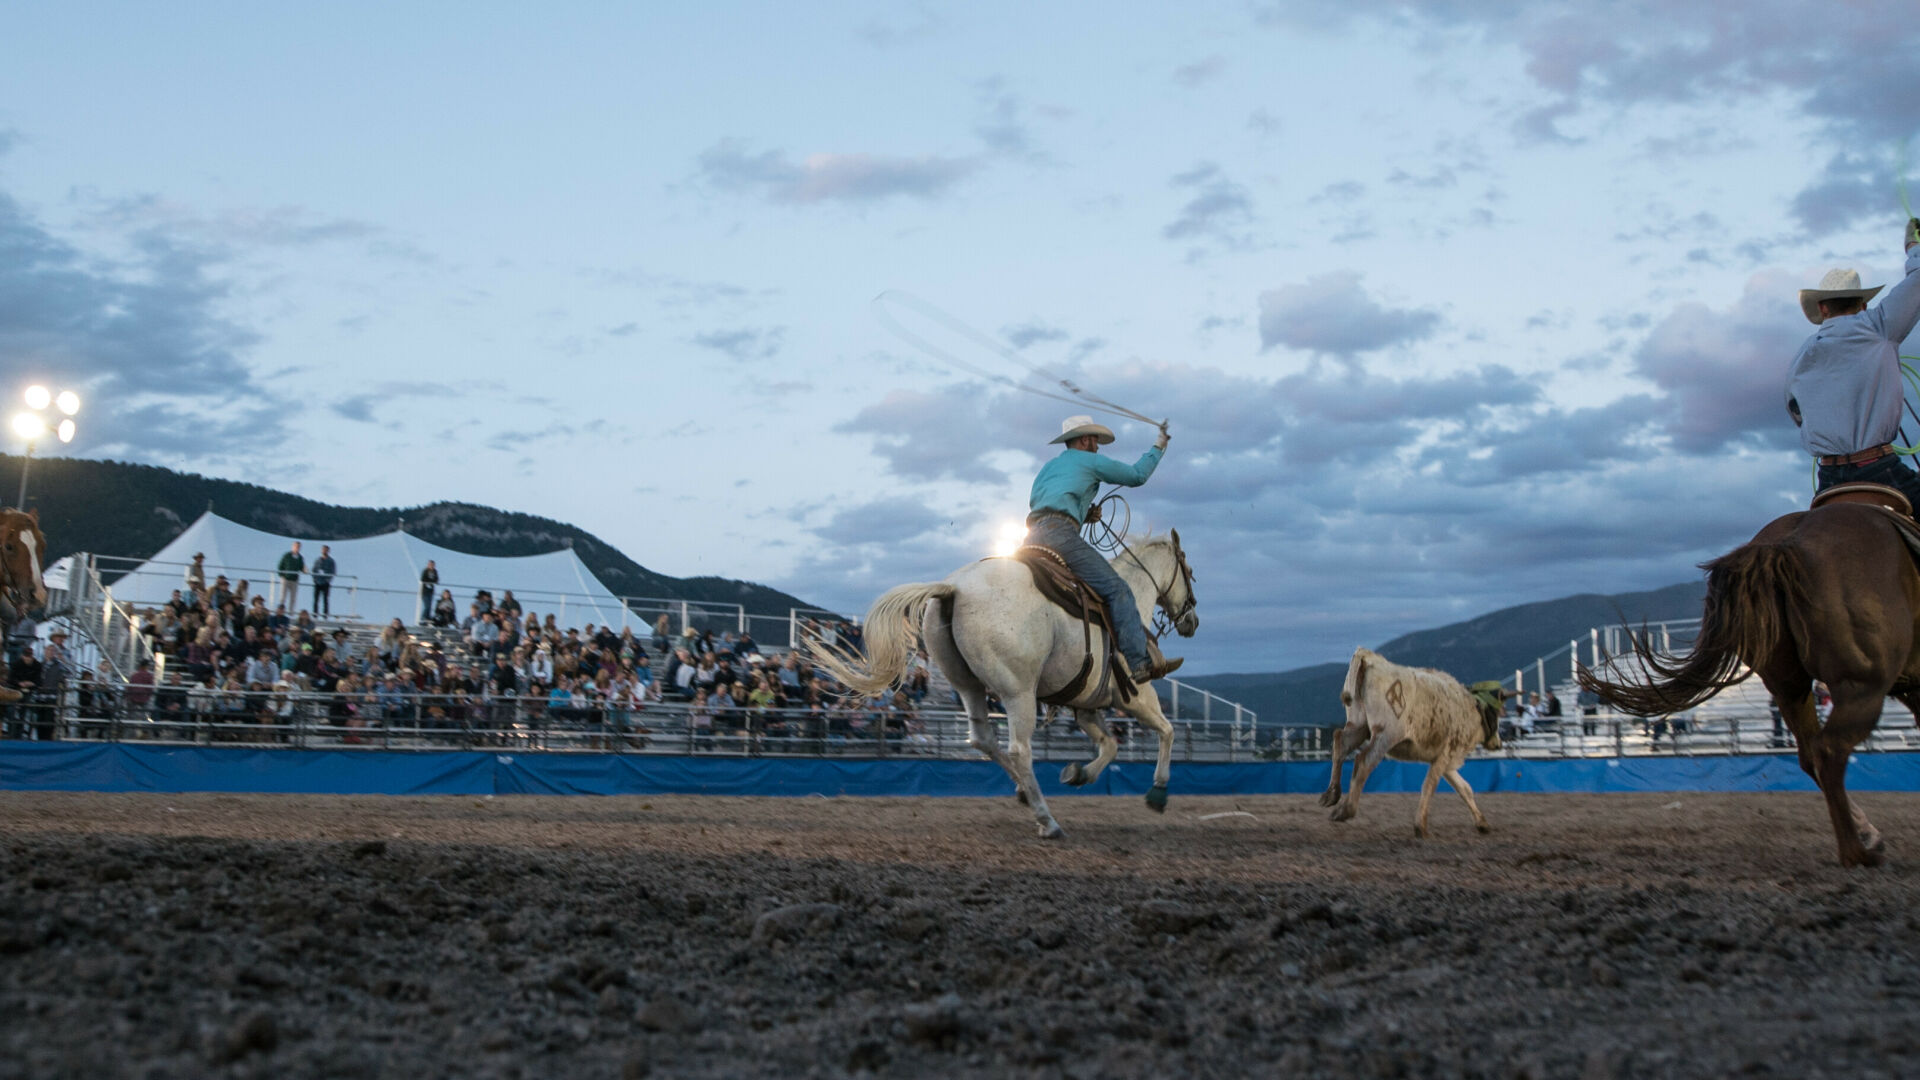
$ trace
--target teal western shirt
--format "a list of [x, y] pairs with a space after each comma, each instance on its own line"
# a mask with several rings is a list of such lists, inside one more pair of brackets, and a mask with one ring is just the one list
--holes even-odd
[[1034, 483], [1030, 497], [1030, 511], [1050, 510], [1065, 513], [1077, 522], [1083, 522], [1101, 482], [1133, 487], [1141, 486], [1153, 473], [1163, 454], [1159, 447], [1151, 447], [1132, 465], [1093, 452], [1065, 449], [1041, 469]]

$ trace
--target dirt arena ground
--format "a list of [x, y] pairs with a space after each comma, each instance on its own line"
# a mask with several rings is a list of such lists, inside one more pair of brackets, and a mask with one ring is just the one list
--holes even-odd
[[428, 798], [0, 793], [0, 1077], [176, 1077], [959, 1076], [1167, 1077], [1252, 1075], [1557, 1077], [1772, 1076], [1890, 1077], [1920, 1073], [1920, 795], [1866, 795], [1861, 799], [1889, 839], [1894, 861], [1881, 871], [1841, 871], [1814, 795], [1484, 796], [1495, 833], [1476, 836], [1458, 802], [1442, 792], [1428, 843], [1411, 836], [1412, 795], [1369, 795], [1357, 823], [1332, 825], [1311, 797], [1179, 798], [1162, 818], [1129, 797], [1054, 799], [1067, 839], [1043, 843], [1012, 799]]

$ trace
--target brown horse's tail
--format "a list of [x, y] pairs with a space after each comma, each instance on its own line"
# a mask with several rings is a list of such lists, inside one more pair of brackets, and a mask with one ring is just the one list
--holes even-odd
[[1583, 665], [1577, 672], [1578, 684], [1617, 709], [1638, 716], [1658, 716], [1691, 710], [1721, 691], [1751, 677], [1751, 668], [1779, 647], [1788, 634], [1787, 606], [1802, 606], [1805, 594], [1797, 550], [1776, 542], [1751, 542], [1707, 564], [1708, 586], [1699, 633], [1691, 651], [1683, 657], [1665, 657], [1653, 650], [1649, 633], [1627, 634], [1642, 671], [1619, 682], [1608, 682]]

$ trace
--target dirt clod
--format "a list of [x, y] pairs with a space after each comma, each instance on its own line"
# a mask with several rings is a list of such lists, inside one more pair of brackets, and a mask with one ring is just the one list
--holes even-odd
[[822, 934], [839, 925], [845, 911], [836, 903], [811, 903], [786, 906], [764, 913], [755, 920], [751, 933], [752, 941], [763, 942]]

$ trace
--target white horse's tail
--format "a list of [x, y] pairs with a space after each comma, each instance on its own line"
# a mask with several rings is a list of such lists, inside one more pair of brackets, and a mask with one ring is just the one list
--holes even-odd
[[894, 686], [904, 676], [913, 649], [920, 636], [918, 615], [928, 600], [952, 598], [957, 592], [955, 585], [943, 583], [908, 583], [887, 591], [874, 602], [866, 616], [864, 632], [865, 659], [843, 647], [828, 646], [818, 641], [809, 643], [809, 650], [822, 668], [856, 693], [875, 698]]

